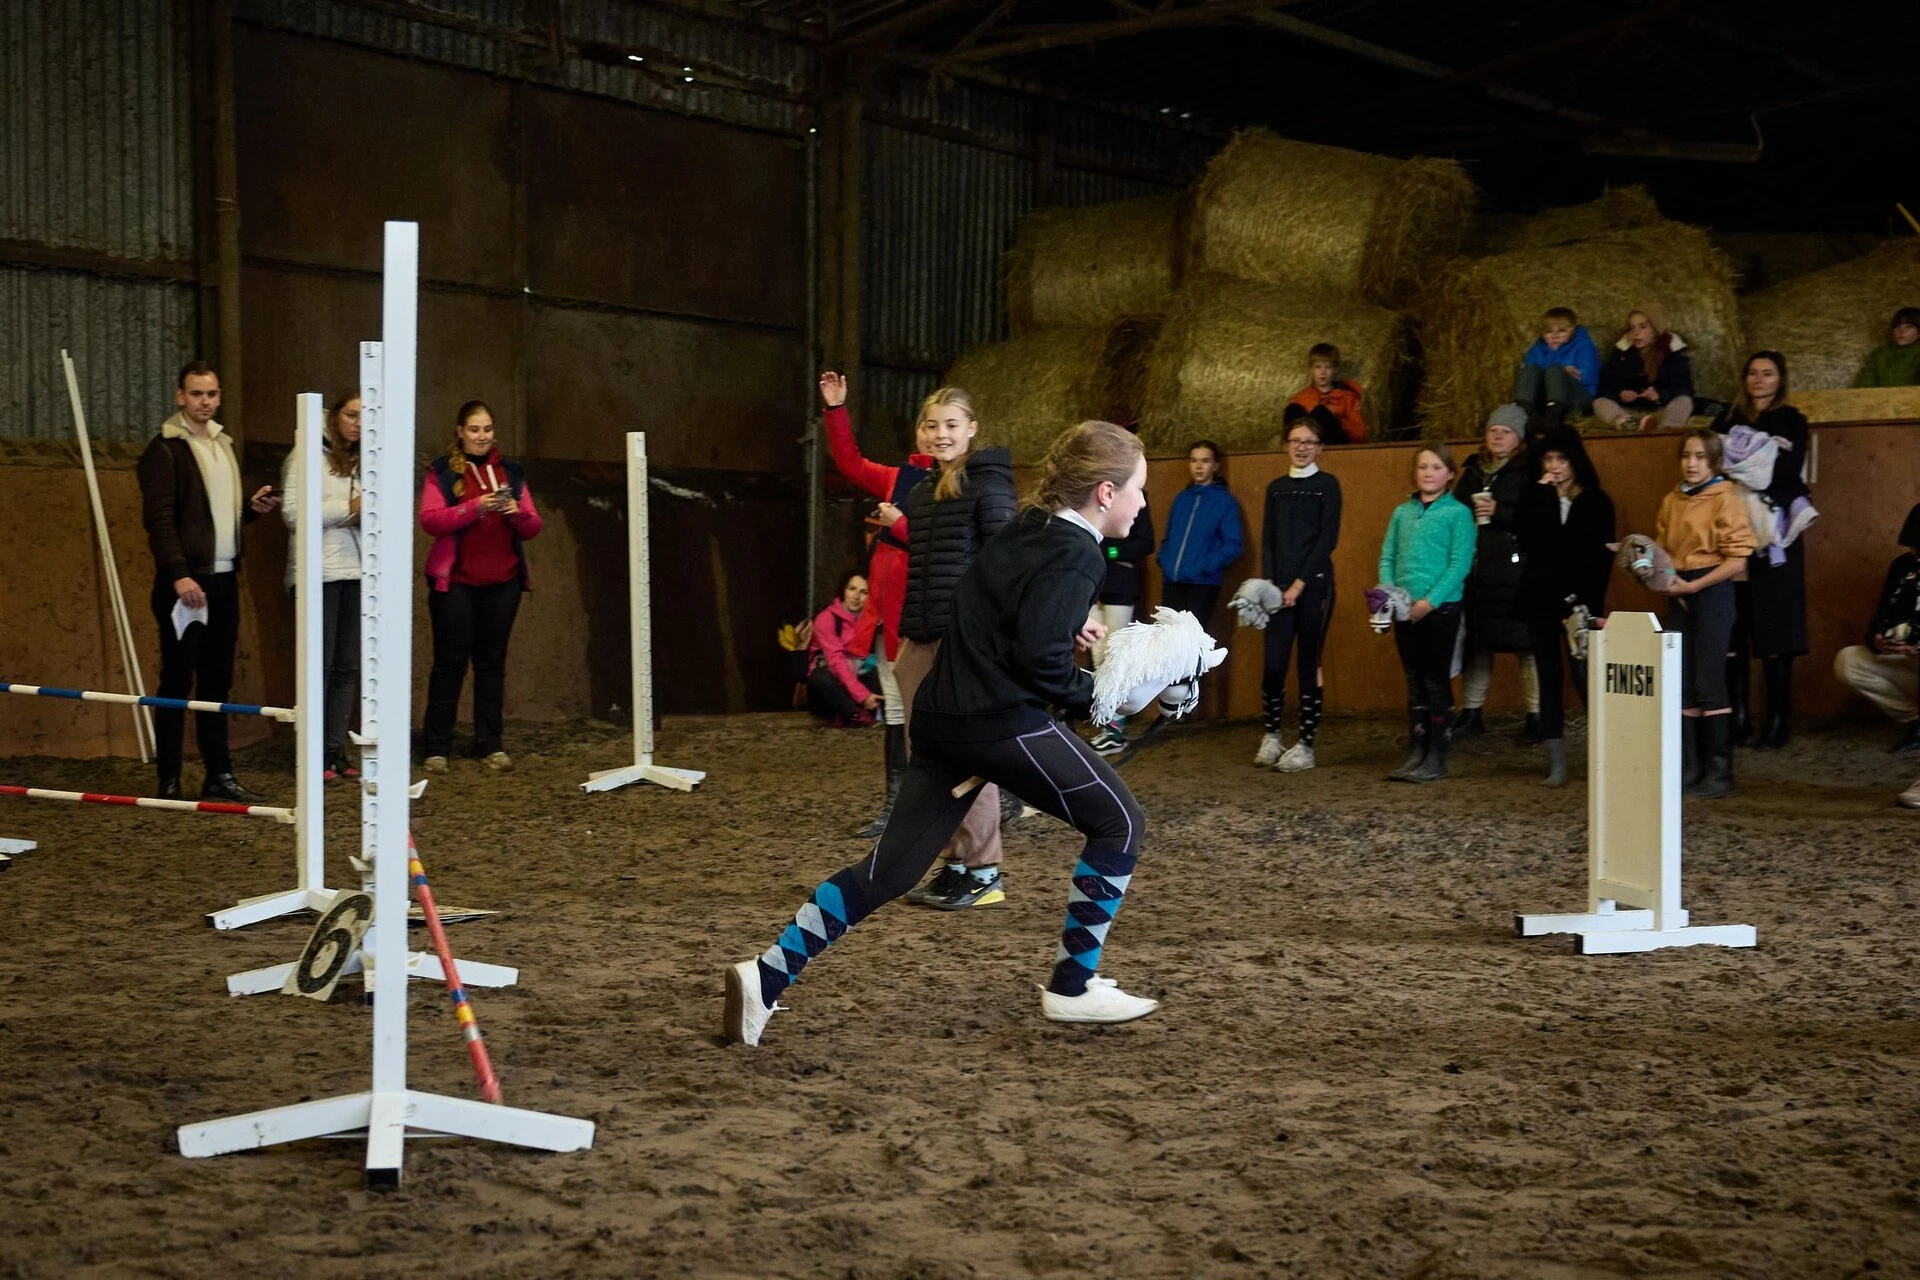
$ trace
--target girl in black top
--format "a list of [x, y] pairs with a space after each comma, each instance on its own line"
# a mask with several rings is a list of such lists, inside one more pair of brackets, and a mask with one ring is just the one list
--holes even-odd
[[[1264, 735], [1254, 763], [1292, 773], [1314, 768], [1314, 743], [1323, 703], [1322, 653], [1335, 599], [1332, 554], [1338, 542], [1342, 497], [1339, 481], [1316, 465], [1322, 441], [1314, 420], [1290, 404], [1286, 443], [1290, 466], [1288, 475], [1271, 481], [1266, 493], [1262, 546], [1262, 573], [1282, 591], [1283, 607], [1271, 617], [1265, 630], [1262, 705]], [[1286, 747], [1281, 733], [1288, 659], [1297, 640], [1300, 699], [1300, 738], [1292, 748]]]
[[[1548, 431], [1534, 448], [1532, 473], [1537, 481], [1522, 494], [1515, 527], [1524, 563], [1516, 603], [1529, 628], [1539, 687], [1541, 735], [1549, 752], [1548, 787], [1566, 784], [1562, 647], [1569, 637], [1564, 624], [1579, 605], [1594, 619], [1605, 615], [1605, 596], [1612, 565], [1615, 512], [1577, 431], [1564, 425]], [[1575, 687], [1585, 696], [1585, 663], [1578, 655], [1573, 660]]]
[[1145, 499], [1146, 462], [1136, 438], [1113, 424], [1088, 421], [1063, 433], [1049, 450], [1037, 491], [1013, 525], [989, 541], [957, 585], [946, 641], [916, 700], [910, 759], [888, 827], [873, 852], [820, 884], [764, 954], [728, 968], [725, 1028], [728, 1039], [756, 1045], [779, 996], [821, 950], [911, 886], [930, 865], [973, 803], [972, 783], [984, 780], [1010, 788], [1088, 837], [1073, 879], [1057, 962], [1042, 999], [1044, 1017], [1065, 1022], [1119, 1022], [1146, 1015], [1158, 1002], [1128, 995], [1096, 974], [1102, 945], [1131, 877], [1144, 834], [1144, 816], [1118, 775], [1083, 740], [1063, 729], [1048, 708], [1085, 717], [1092, 701], [1093, 680], [1075, 661], [1075, 646], [1102, 638], [1087, 618], [1104, 578], [1100, 541], [1126, 534]]
[[[1734, 715], [1733, 739], [1744, 742], [1750, 732], [1749, 655], [1760, 656], [1766, 695], [1766, 722], [1753, 746], [1778, 749], [1788, 741], [1793, 658], [1808, 652], [1804, 541], [1796, 535], [1787, 546], [1762, 547], [1749, 557], [1746, 580], [1733, 582], [1737, 612], [1732, 653], [1728, 662], [1729, 693]], [[1724, 437], [1742, 426], [1774, 439], [1779, 446], [1765, 498], [1775, 513], [1792, 513], [1809, 507], [1805, 468], [1811, 433], [1805, 416], [1788, 402], [1787, 364], [1781, 352], [1764, 350], [1748, 357], [1741, 392], [1713, 425]], [[1772, 541], [1778, 542], [1784, 531], [1776, 521]]]

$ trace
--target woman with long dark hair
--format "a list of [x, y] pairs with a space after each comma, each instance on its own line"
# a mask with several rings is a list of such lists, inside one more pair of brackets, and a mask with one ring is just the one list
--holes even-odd
[[435, 539], [425, 565], [434, 653], [421, 738], [428, 772], [446, 772], [459, 699], [469, 662], [474, 670], [474, 754], [495, 771], [511, 770], [513, 761], [502, 748], [504, 684], [508, 648], [522, 593], [531, 589], [524, 544], [541, 533], [542, 521], [520, 463], [502, 457], [496, 445], [494, 416], [485, 402], [475, 399], [460, 406], [451, 449], [431, 463], [423, 487], [419, 517], [422, 530]]
[[[1522, 553], [1523, 570], [1517, 594], [1518, 610], [1527, 622], [1538, 677], [1540, 733], [1549, 755], [1548, 787], [1562, 787], [1566, 781], [1562, 650], [1575, 640], [1568, 628], [1569, 619], [1602, 618], [1613, 556], [1608, 544], [1614, 540], [1615, 511], [1577, 430], [1562, 426], [1550, 429], [1532, 449], [1532, 470], [1535, 481], [1522, 496], [1515, 528]], [[1571, 653], [1576, 689], [1585, 697], [1585, 663], [1581, 653]]]
[[731, 965], [726, 974], [725, 1035], [734, 1042], [757, 1045], [780, 997], [827, 947], [915, 883], [976, 803], [968, 784], [978, 779], [1010, 787], [1085, 836], [1052, 975], [1042, 994], [1042, 1016], [1057, 1022], [1120, 1023], [1152, 1013], [1158, 1002], [1127, 994], [1098, 972], [1103, 947], [1132, 877], [1145, 834], [1144, 816], [1120, 777], [1090, 746], [1053, 719], [1050, 707], [1084, 719], [1093, 700], [1093, 679], [1075, 660], [1076, 640], [1087, 634], [1089, 613], [1104, 579], [1100, 540], [1124, 535], [1145, 502], [1146, 463], [1137, 438], [1114, 424], [1088, 421], [1063, 433], [1049, 450], [1036, 491], [1015, 522], [979, 550], [950, 593], [950, 627], [917, 696], [910, 761], [891, 820], [873, 852], [821, 882], [761, 956]]
[[[357, 723], [361, 648], [360, 605], [361, 564], [359, 443], [361, 432], [361, 398], [357, 391], [337, 396], [325, 418], [321, 491], [322, 659], [325, 691], [323, 743], [325, 781], [360, 776], [347, 752], [349, 729]], [[301, 478], [299, 453], [288, 454], [282, 481], [282, 514], [289, 531], [297, 530]], [[287, 575], [290, 588], [294, 580], [297, 539], [289, 543]]]
[[1734, 582], [1738, 613], [1729, 662], [1730, 700], [1735, 717], [1732, 732], [1738, 742], [1750, 733], [1749, 656], [1760, 656], [1765, 687], [1767, 719], [1753, 745], [1764, 748], [1780, 748], [1788, 740], [1793, 659], [1808, 652], [1804, 543], [1800, 536], [1816, 517], [1804, 473], [1811, 435], [1805, 416], [1788, 402], [1789, 385], [1786, 358], [1778, 351], [1760, 351], [1747, 358], [1739, 394], [1713, 425], [1722, 436], [1728, 474], [1747, 481], [1760, 497], [1768, 527], [1755, 531], [1758, 548], [1750, 558], [1745, 581]]

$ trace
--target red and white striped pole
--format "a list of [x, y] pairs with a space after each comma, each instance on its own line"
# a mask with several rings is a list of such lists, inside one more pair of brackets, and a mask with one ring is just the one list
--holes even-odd
[[476, 1077], [484, 1100], [498, 1106], [502, 1101], [502, 1091], [493, 1069], [469, 999], [461, 982], [413, 836], [409, 832], [408, 839], [410, 885], [418, 901], [444, 975], [446, 986], [471, 1057]]
[[0, 785], [0, 795], [32, 799], [111, 805], [163, 810], [267, 818], [289, 825], [296, 821], [296, 811], [290, 808], [207, 801], [189, 801], [95, 793], [76, 792], [7, 785]]

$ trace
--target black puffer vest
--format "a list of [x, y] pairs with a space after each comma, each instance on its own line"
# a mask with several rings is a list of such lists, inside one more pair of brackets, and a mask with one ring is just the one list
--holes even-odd
[[905, 508], [909, 523], [909, 566], [900, 626], [901, 637], [923, 644], [941, 640], [947, 629], [955, 587], [987, 539], [1015, 518], [1017, 507], [1010, 451], [996, 447], [979, 451], [968, 460], [963, 490], [958, 497], [939, 501], [934, 495], [941, 473], [934, 469], [913, 488]]

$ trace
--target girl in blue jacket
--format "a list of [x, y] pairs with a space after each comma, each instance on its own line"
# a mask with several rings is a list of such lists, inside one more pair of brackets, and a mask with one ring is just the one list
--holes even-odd
[[1223, 572], [1240, 556], [1243, 543], [1241, 515], [1236, 501], [1218, 474], [1224, 462], [1224, 452], [1212, 441], [1202, 440], [1191, 445], [1187, 454], [1192, 483], [1174, 499], [1167, 531], [1157, 555], [1163, 579], [1161, 605], [1191, 612], [1209, 629], [1220, 591]]
[[1408, 619], [1395, 624], [1396, 644], [1408, 684], [1410, 752], [1407, 762], [1388, 776], [1391, 781], [1432, 782], [1447, 777], [1447, 755], [1453, 716], [1451, 665], [1462, 620], [1462, 600], [1476, 545], [1476, 529], [1471, 511], [1449, 493], [1457, 472], [1451, 450], [1444, 444], [1424, 445], [1415, 456], [1413, 474], [1416, 492], [1393, 511], [1379, 561], [1380, 584], [1404, 589], [1411, 602]]

